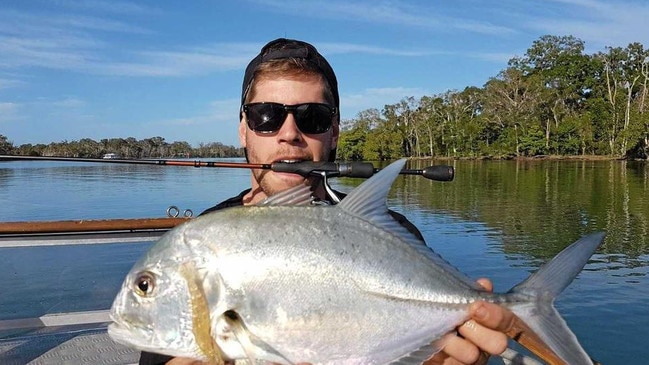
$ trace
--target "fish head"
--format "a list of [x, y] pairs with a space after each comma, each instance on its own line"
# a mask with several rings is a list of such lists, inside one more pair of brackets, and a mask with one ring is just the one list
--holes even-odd
[[193, 283], [187, 280], [194, 280], [190, 271], [196, 264], [187, 261], [187, 255], [162, 251], [155, 254], [149, 253], [135, 265], [126, 277], [119, 292], [112, 305], [110, 315], [113, 323], [109, 325], [108, 332], [111, 338], [121, 344], [144, 351], [179, 357], [188, 357], [203, 360], [210, 358], [196, 339], [195, 293], [191, 293]]

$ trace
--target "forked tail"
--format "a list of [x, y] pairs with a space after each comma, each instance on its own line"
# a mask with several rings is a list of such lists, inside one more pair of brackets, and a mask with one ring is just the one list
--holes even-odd
[[[518, 304], [509, 308], [546, 344], [564, 363], [572, 365], [592, 365], [593, 361], [589, 357], [563, 319], [553, 306], [553, 301], [574, 279], [583, 268], [589, 259], [602, 242], [604, 237], [604, 233], [595, 233], [583, 237], [566, 248], [524, 281], [512, 288], [508, 293], [514, 296], [519, 295], [535, 298], [534, 300], [525, 304]], [[558, 362], [544, 357], [544, 360], [553, 364]]]

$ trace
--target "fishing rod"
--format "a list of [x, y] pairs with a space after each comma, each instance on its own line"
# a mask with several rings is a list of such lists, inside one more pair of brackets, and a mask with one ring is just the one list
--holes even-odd
[[[81, 162], [125, 164], [157, 165], [166, 166], [177, 166], [227, 168], [268, 169], [277, 172], [297, 173], [305, 177], [315, 173], [324, 173], [330, 177], [344, 177], [367, 178], [381, 170], [374, 167], [371, 163], [363, 162], [337, 163], [333, 162], [321, 162], [305, 161], [293, 163], [285, 162], [276, 162], [268, 164], [262, 164], [235, 162], [209, 161], [193, 160], [194, 161], [163, 159], [116, 159], [63, 157], [53, 156], [31, 156], [9, 155], [0, 155], [0, 161], [29, 160]], [[454, 177], [454, 167], [445, 165], [435, 165], [420, 169], [403, 169], [399, 174], [423, 176], [428, 179], [438, 181], [452, 181]]]

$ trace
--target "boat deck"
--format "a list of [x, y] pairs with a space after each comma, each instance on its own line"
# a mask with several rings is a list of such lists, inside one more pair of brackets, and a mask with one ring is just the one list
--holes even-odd
[[[17, 311], [15, 304], [5, 304], [17, 295], [26, 295], [25, 305], [39, 307], [44, 300], [49, 306], [86, 297], [90, 301], [101, 301], [103, 296], [92, 297], [86, 292], [100, 286], [102, 282], [93, 284], [69, 297], [64, 294], [51, 293], [57, 291], [65, 292], [68, 287], [84, 286], [72, 281], [57, 285], [63, 271], [70, 271], [72, 279], [83, 274], [83, 267], [77, 268], [68, 260], [60, 263], [67, 254], [59, 254], [54, 261], [50, 257], [56, 248], [90, 246], [114, 243], [144, 243], [156, 240], [169, 228], [186, 219], [165, 218], [103, 221], [17, 222], [4, 223], [0, 232], [0, 255], [10, 260], [9, 265], [12, 271], [6, 273], [11, 283], [3, 289], [15, 288], [32, 277], [41, 277], [44, 286], [50, 293], [39, 292], [35, 290], [24, 292], [10, 290], [5, 297], [0, 294], [0, 307], [7, 311], [0, 316], [0, 365], [47, 364], [138, 364], [140, 352], [116, 343], [107, 335], [107, 327], [110, 322], [108, 310], [88, 310], [73, 312], [45, 314], [39, 317], [10, 319], [13, 311]], [[36, 254], [29, 256], [17, 254], [23, 250], [37, 249], [49, 246], [50, 250], [40, 250], [43, 258], [39, 261]], [[52, 266], [47, 270], [39, 271], [41, 267], [35, 262], [46, 262]], [[114, 272], [98, 269], [99, 275], [114, 276]], [[127, 225], [138, 229], [114, 229], [115, 222], [120, 226]], [[18, 265], [24, 257], [29, 257], [31, 265]], [[55, 295], [56, 300], [47, 302], [46, 295]], [[111, 302], [102, 302], [98, 307], [109, 307]], [[81, 263], [88, 261], [88, 257], [84, 257]], [[27, 231], [37, 233], [23, 233]], [[90, 265], [97, 265], [96, 261]]]
[[36, 365], [61, 364], [137, 364], [139, 359], [139, 352], [116, 343], [108, 335], [106, 329], [107, 324], [99, 325], [81, 325], [71, 328], [67, 326], [64, 331], [56, 327], [48, 327], [0, 340], [0, 363], [4, 365], [17, 365], [32, 364]]

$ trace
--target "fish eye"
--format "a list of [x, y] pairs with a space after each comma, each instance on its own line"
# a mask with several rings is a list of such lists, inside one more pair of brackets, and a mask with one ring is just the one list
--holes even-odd
[[141, 296], [146, 296], [150, 295], [153, 291], [155, 287], [155, 279], [153, 274], [149, 272], [143, 272], [138, 275], [134, 281], [134, 289], [137, 294]]

